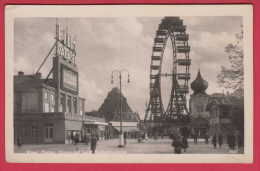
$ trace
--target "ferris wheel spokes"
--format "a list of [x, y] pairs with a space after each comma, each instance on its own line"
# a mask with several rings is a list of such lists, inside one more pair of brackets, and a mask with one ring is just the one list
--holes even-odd
[[[172, 120], [179, 119], [183, 120], [183, 114], [188, 114], [187, 106], [186, 95], [189, 91], [188, 82], [190, 78], [189, 67], [191, 65], [191, 61], [189, 57], [190, 47], [188, 44], [189, 36], [186, 32], [186, 27], [183, 23], [183, 20], [178, 17], [165, 17], [159, 25], [158, 29], [155, 36], [152, 51], [150, 70], [150, 99], [148, 107], [146, 113], [145, 120], [156, 121], [167, 121]], [[170, 94], [170, 99], [167, 106], [165, 111], [162, 103], [161, 86], [161, 77], [168, 77], [172, 79], [172, 86]], [[170, 38], [172, 47], [172, 73], [162, 73], [162, 63], [164, 56], [164, 52], [169, 38]]]

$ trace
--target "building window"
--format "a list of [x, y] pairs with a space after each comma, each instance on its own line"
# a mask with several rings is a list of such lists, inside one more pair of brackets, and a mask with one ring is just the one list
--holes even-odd
[[39, 131], [38, 127], [34, 126], [32, 126], [32, 131], [31, 129], [32, 133], [32, 137], [38, 137]]
[[22, 102], [21, 93], [19, 92], [15, 92], [14, 99], [15, 106], [14, 107], [14, 112], [21, 112], [22, 106]]
[[54, 92], [50, 92], [46, 90], [44, 91], [43, 92], [43, 112], [48, 112], [46, 113], [50, 112], [54, 112], [55, 110], [55, 94], [52, 93]]
[[24, 126], [22, 129], [22, 134], [25, 138], [27, 136], [26, 129]]
[[50, 112], [49, 97], [48, 99], [49, 95], [48, 97], [48, 93], [49, 92], [45, 91], [43, 93], [43, 99], [44, 111], [42, 112]]
[[39, 97], [37, 92], [25, 92], [27, 93], [22, 93], [22, 112], [38, 112], [39, 110]]
[[31, 130], [30, 127], [23, 127], [22, 130], [22, 134], [24, 137], [28, 137], [31, 136], [30, 132], [31, 134]]
[[84, 111], [84, 100], [82, 99], [80, 99], [80, 115], [83, 115]]
[[54, 112], [55, 110], [55, 98], [53, 94], [50, 94], [50, 112]]
[[68, 112], [71, 113], [72, 112], [71, 107], [72, 103], [71, 100], [71, 96], [68, 96], [67, 102]]
[[215, 117], [218, 117], [219, 110], [220, 109], [216, 108], [215, 113]]
[[46, 124], [45, 127], [45, 139], [52, 139], [53, 137], [53, 132], [54, 132], [53, 128], [53, 124]]
[[48, 95], [47, 91], [44, 91], [43, 96], [45, 101], [48, 101]]
[[77, 111], [77, 98], [75, 96], [73, 99], [73, 106], [74, 112], [76, 115]]
[[228, 107], [222, 107], [222, 109], [220, 113], [220, 118], [228, 118], [229, 116], [229, 111]]
[[49, 112], [49, 103], [44, 102], [44, 112]]
[[66, 112], [66, 107], [65, 94], [61, 94], [60, 97], [60, 103], [59, 107], [60, 107], [59, 111], [62, 112]]
[[197, 105], [197, 112], [203, 112], [204, 110], [203, 109], [203, 105]]

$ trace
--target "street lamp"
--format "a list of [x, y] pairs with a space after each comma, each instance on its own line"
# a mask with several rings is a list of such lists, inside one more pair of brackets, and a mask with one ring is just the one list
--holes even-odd
[[111, 84], [115, 83], [114, 82], [113, 79], [113, 75], [116, 73], [120, 74], [119, 75], [119, 79], [120, 95], [120, 130], [119, 143], [118, 147], [122, 148], [123, 146], [124, 148], [124, 139], [122, 127], [122, 105], [121, 98], [122, 94], [121, 93], [122, 89], [122, 85], [121, 81], [122, 79], [122, 75], [125, 71], [128, 75], [128, 78], [127, 83], [130, 83], [130, 75], [128, 71], [129, 70], [123, 69], [121, 70], [114, 70], [112, 71], [111, 80]]

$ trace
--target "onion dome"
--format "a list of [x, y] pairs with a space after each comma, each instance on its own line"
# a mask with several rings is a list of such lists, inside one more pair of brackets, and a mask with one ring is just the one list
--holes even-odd
[[208, 82], [202, 78], [200, 71], [199, 69], [196, 79], [191, 83], [191, 89], [193, 90], [194, 94], [200, 93], [204, 93], [205, 95], [205, 91], [208, 87]]

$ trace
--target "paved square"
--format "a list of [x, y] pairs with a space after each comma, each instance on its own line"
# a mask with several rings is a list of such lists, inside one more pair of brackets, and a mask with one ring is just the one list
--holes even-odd
[[[136, 139], [128, 139], [126, 147], [122, 148], [117, 147], [119, 143], [118, 139], [104, 140], [98, 141], [96, 152], [98, 154], [111, 153], [116, 154], [114, 153], [135, 154], [173, 154], [173, 148], [171, 145], [171, 140], [167, 138], [163, 139], [159, 139], [155, 140], [151, 139], [142, 143], [138, 143]], [[23, 145], [20, 147], [15, 146], [15, 152], [20, 153], [90, 153], [90, 146], [82, 143], [76, 145], [68, 144], [53, 144], [31, 145]], [[212, 144], [206, 144], [203, 142], [199, 142], [195, 144], [189, 139], [189, 147], [185, 153], [188, 154], [219, 154], [238, 153], [235, 151], [230, 151], [225, 143], [221, 148], [214, 149]]]

